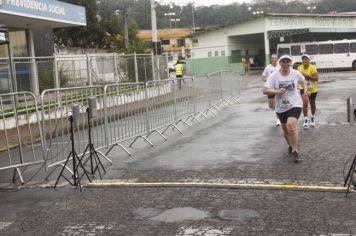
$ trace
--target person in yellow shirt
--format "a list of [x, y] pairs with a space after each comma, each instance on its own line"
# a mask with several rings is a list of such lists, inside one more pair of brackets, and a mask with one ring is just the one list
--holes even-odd
[[[310, 56], [307, 54], [303, 54], [301, 58], [302, 58], [302, 65], [299, 66], [298, 69], [304, 76], [307, 82], [307, 88], [310, 93], [310, 96], [302, 96], [303, 100], [303, 111], [304, 119], [303, 126], [305, 129], [309, 127], [308, 110], [308, 103], [310, 103], [311, 112], [310, 125], [310, 126], [314, 127], [315, 125], [316, 100], [318, 89], [317, 83], [319, 79], [318, 71], [316, 66], [312, 64], [310, 64]], [[305, 91], [301, 88], [299, 88], [300, 90], [301, 95], [303, 95]]]
[[178, 60], [175, 66], [176, 79], [178, 79], [178, 83], [179, 89], [181, 89], [181, 85], [182, 79], [184, 72], [184, 67], [182, 63]]

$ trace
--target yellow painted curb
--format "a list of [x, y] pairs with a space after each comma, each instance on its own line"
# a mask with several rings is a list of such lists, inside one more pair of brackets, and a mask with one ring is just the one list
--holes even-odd
[[215, 183], [193, 182], [154, 182], [148, 183], [126, 182], [107, 182], [96, 182], [88, 183], [88, 187], [94, 188], [103, 187], [200, 187], [223, 188], [247, 188], [278, 189], [301, 190], [312, 190], [335, 191], [347, 191], [348, 189], [347, 187], [333, 186], [317, 186], [309, 185], [287, 184], [262, 184], [254, 183], [250, 184], [232, 183]]

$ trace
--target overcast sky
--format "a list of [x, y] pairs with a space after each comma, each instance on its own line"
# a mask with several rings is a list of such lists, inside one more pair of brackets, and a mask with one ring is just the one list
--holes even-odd
[[176, 5], [185, 5], [189, 3], [194, 2], [196, 6], [201, 6], [220, 5], [227, 5], [236, 2], [241, 3], [245, 2], [247, 3], [252, 1], [250, 0], [163, 0], [159, 1], [160, 0], [156, 1], [161, 3], [159, 4], [168, 4], [171, 2], [175, 4]]

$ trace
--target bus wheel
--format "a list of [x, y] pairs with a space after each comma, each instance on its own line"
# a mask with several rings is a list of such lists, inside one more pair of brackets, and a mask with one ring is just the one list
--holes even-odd
[[352, 65], [352, 69], [355, 70], [356, 70], [356, 60], [354, 61], [353, 61]]

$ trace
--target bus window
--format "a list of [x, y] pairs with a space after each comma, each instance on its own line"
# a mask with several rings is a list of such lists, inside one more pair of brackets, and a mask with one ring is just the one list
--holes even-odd
[[290, 49], [288, 48], [278, 48], [278, 57], [282, 56], [283, 55], [290, 55]]
[[296, 45], [298, 46], [291, 46], [291, 55], [293, 56], [297, 56], [301, 55], [301, 49], [300, 45]]
[[356, 51], [356, 43], [350, 43], [350, 51], [351, 53], [355, 53]]
[[335, 52], [334, 50], [334, 52], [339, 54], [342, 53], [349, 53], [349, 43], [336, 43], [334, 47]]
[[304, 53], [311, 55], [317, 55], [318, 53], [318, 45], [314, 44], [315, 45], [305, 45], [305, 50], [306, 52]]
[[333, 44], [319, 44], [319, 54], [333, 54]]

